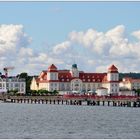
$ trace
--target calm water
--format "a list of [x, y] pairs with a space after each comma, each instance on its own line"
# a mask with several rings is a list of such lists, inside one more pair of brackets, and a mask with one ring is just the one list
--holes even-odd
[[44, 138], [55, 138], [53, 139], [60, 138], [60, 139], [67, 138], [85, 138], [83, 139], [90, 138], [129, 138], [140, 138], [140, 108], [115, 107], [91, 106], [76, 106], [56, 105], [34, 104], [16, 104], [0, 103], [0, 138], [35, 138], [39, 139]]

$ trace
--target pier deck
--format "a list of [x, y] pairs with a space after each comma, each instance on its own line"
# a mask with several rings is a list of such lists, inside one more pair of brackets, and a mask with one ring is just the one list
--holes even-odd
[[5, 95], [1, 95], [0, 98], [3, 102], [18, 103], [42, 104], [52, 104], [69, 105], [78, 105], [99, 106], [114, 106], [131, 107], [140, 107], [140, 97], [134, 96], [114, 96], [110, 97], [106, 96], [86, 96], [88, 95], [80, 96], [67, 95], [61, 96], [15, 96]]

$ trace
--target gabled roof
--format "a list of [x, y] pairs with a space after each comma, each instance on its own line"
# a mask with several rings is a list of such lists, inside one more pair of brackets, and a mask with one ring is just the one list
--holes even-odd
[[108, 69], [109, 72], [118, 72], [118, 70], [116, 66], [115, 65], [111, 65]]
[[56, 70], [58, 68], [53, 64], [52, 64], [47, 68], [51, 70]]
[[48, 71], [51, 72], [57, 72], [57, 67], [53, 64], [52, 64], [48, 67]]

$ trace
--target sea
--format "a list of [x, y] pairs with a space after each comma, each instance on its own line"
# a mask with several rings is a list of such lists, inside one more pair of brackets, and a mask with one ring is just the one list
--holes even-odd
[[99, 106], [83, 106], [67, 105], [33, 104], [4, 103], [0, 103], [0, 139], [40, 139], [140, 139], [140, 108], [125, 107]]

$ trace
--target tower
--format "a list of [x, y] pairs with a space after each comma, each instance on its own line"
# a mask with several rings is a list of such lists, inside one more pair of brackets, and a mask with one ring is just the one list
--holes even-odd
[[58, 80], [58, 72], [57, 67], [53, 64], [48, 67], [47, 76], [47, 80]]
[[111, 65], [108, 69], [107, 77], [108, 85], [108, 94], [115, 95], [117, 95], [119, 92], [119, 75], [117, 67], [113, 65]]
[[53, 64], [49, 66], [47, 72], [47, 76], [48, 86], [48, 90], [51, 91], [55, 90], [59, 90], [59, 86], [58, 73], [57, 67]]
[[31, 82], [30, 89], [33, 90], [38, 90], [38, 86], [35, 78], [34, 76]]
[[79, 72], [77, 66], [77, 64], [73, 64], [72, 66], [71, 73], [72, 77], [79, 77]]

